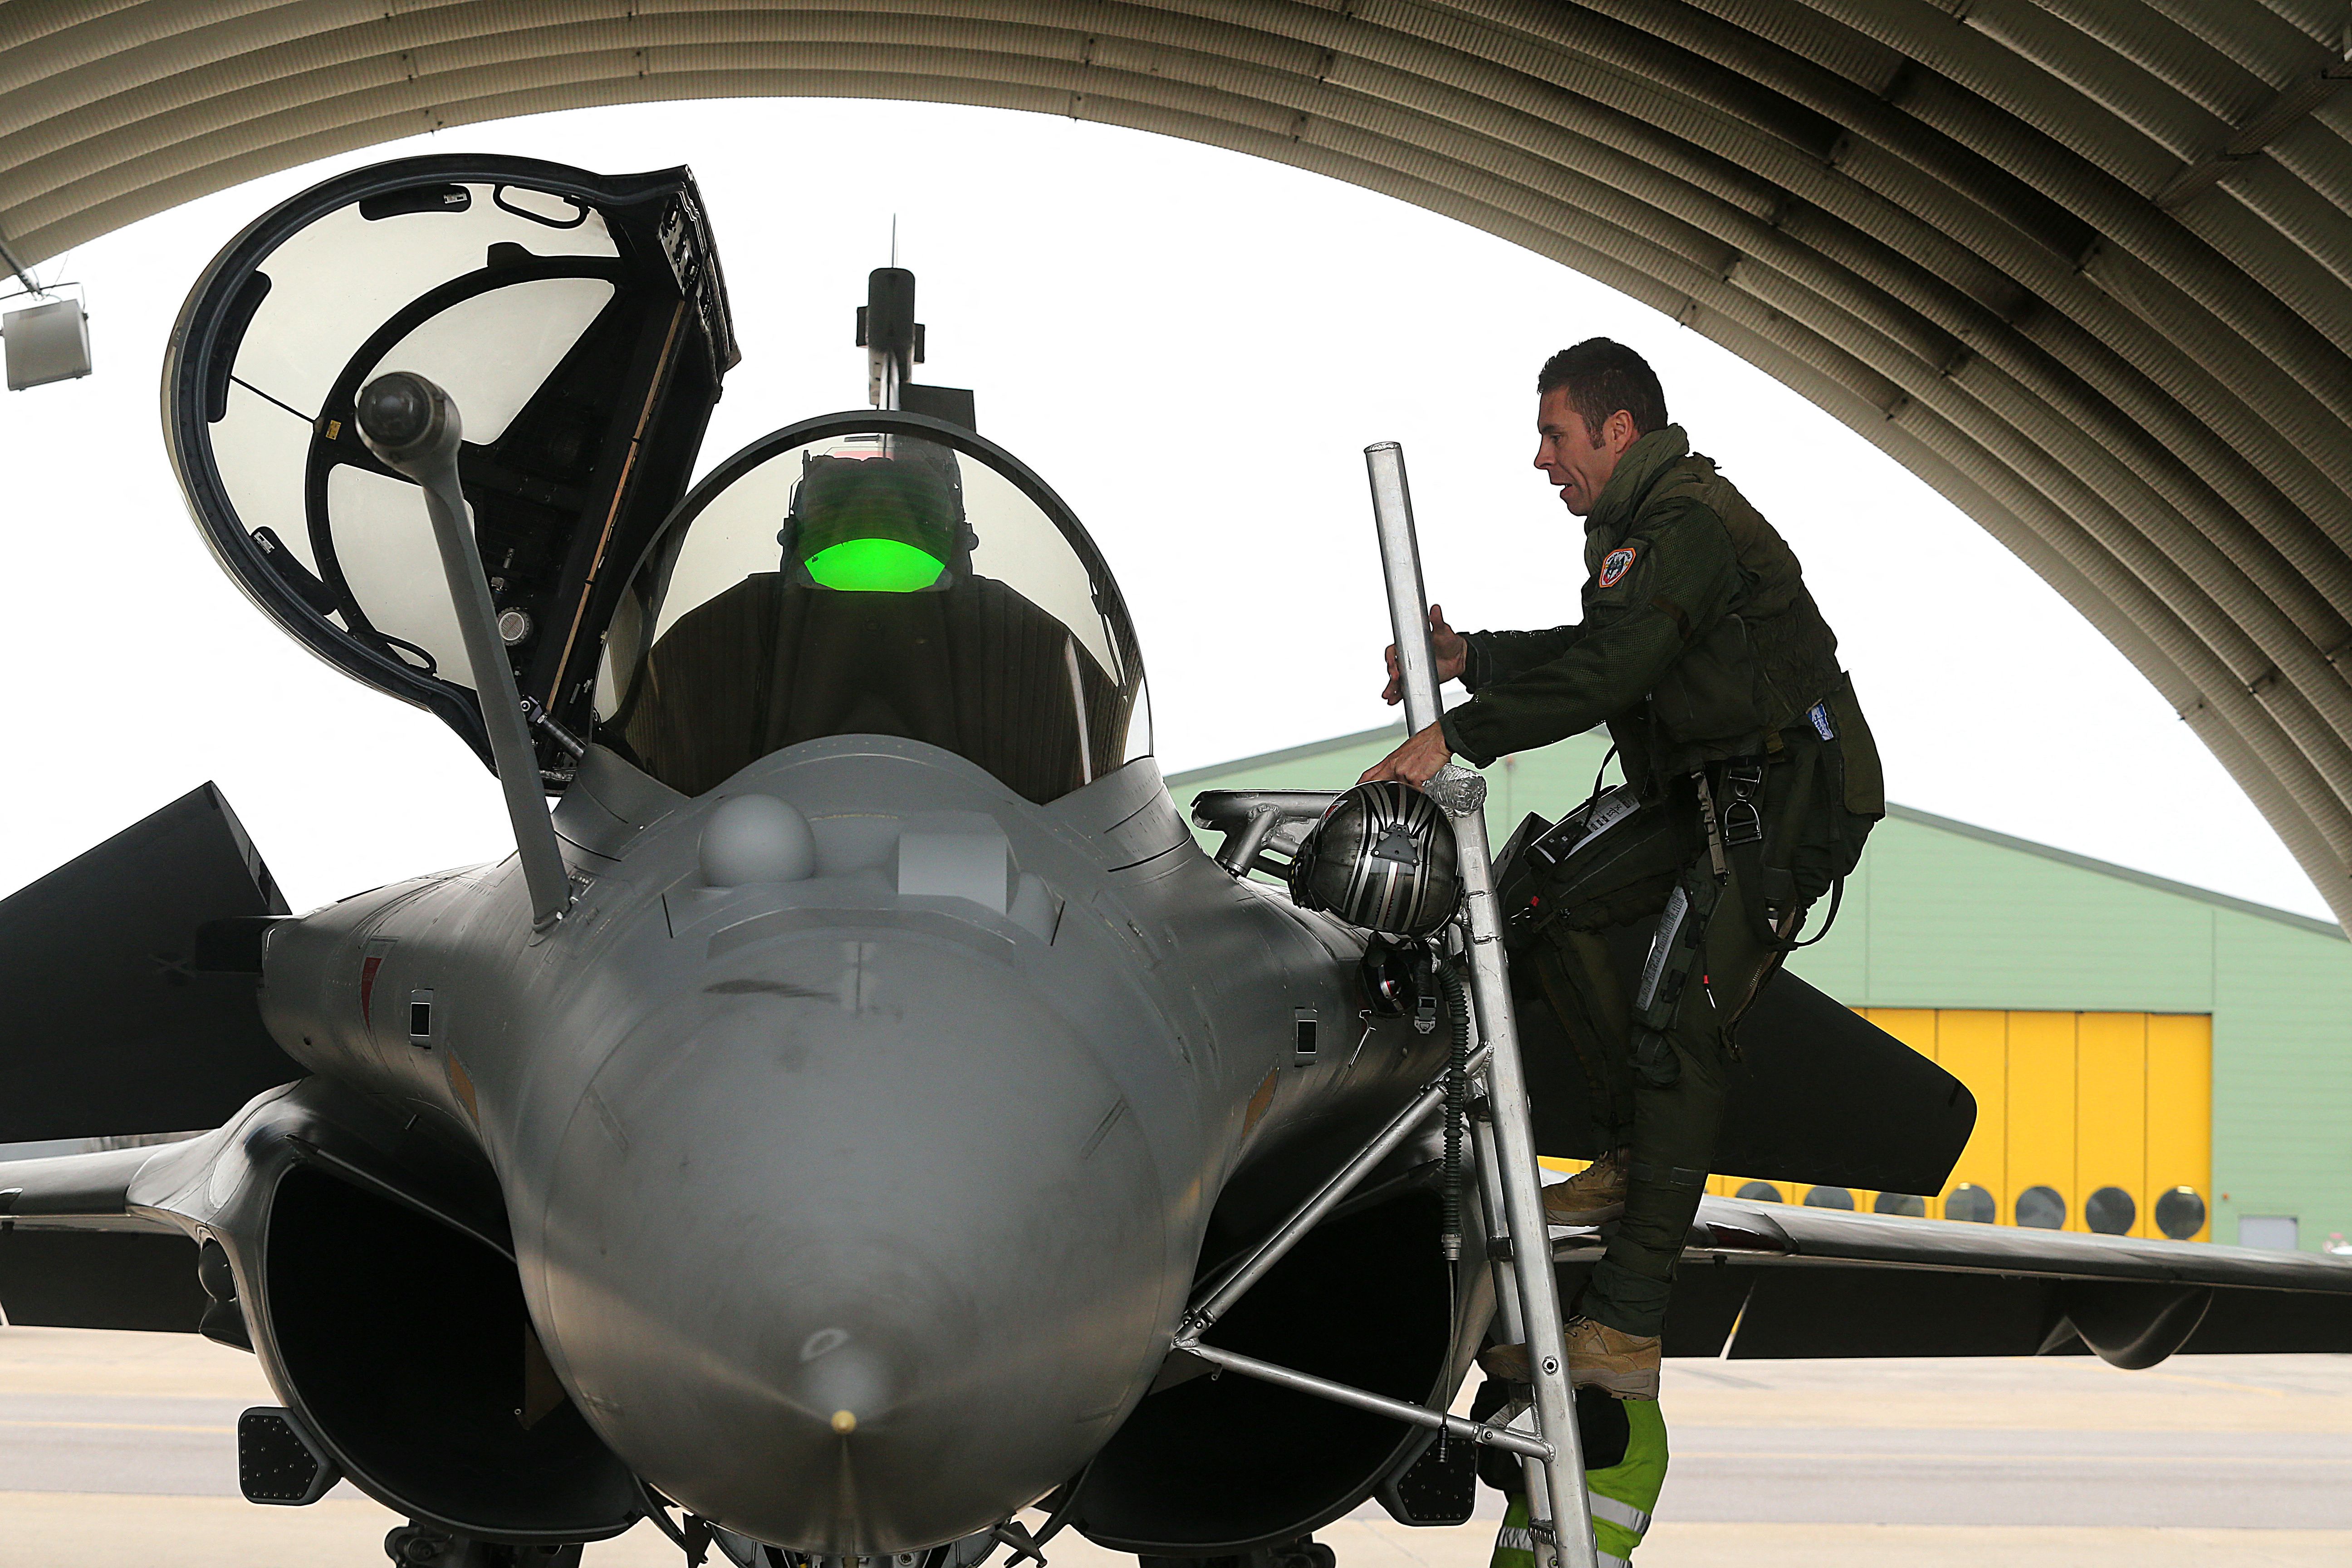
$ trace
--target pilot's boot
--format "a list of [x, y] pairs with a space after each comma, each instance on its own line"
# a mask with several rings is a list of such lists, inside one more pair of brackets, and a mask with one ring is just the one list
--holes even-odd
[[[1571, 1388], [1593, 1386], [1619, 1399], [1655, 1401], [1660, 1394], [1661, 1338], [1626, 1334], [1580, 1314], [1568, 1319], [1563, 1335]], [[1526, 1343], [1490, 1346], [1479, 1355], [1479, 1364], [1487, 1375], [1514, 1383], [1531, 1383], [1532, 1372]]]
[[1549, 1226], [1595, 1226], [1618, 1217], [1624, 1212], [1628, 1185], [1628, 1160], [1622, 1152], [1611, 1152], [1566, 1181], [1548, 1185], [1543, 1192], [1544, 1213]]

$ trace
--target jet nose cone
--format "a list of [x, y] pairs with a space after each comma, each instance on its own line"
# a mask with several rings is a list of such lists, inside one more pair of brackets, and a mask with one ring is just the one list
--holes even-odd
[[830, 1412], [825, 1420], [835, 1436], [847, 1436], [857, 1431], [862, 1413], [868, 1424], [890, 1410], [896, 1402], [890, 1366], [871, 1347], [856, 1343], [847, 1331], [836, 1328], [818, 1331], [804, 1342], [800, 1352], [803, 1366], [790, 1388], [794, 1405], [813, 1413]]
[[1181, 1279], [1167, 1259], [1164, 1196], [1136, 1116], [1086, 1043], [1010, 967], [946, 941], [895, 932], [885, 942], [809, 937], [766, 946], [651, 1015], [599, 1069], [562, 1142], [543, 1245], [552, 1346], [591, 1419], [630, 1465], [682, 1504], [745, 1534], [798, 1550], [868, 1555], [926, 1547], [982, 1529], [1066, 1479], [1094, 1451], [1150, 1377]]

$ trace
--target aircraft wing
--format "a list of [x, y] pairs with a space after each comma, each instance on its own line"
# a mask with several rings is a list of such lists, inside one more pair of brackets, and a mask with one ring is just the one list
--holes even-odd
[[[2149, 1367], [2173, 1352], [2352, 1352], [2352, 1262], [2316, 1255], [1865, 1214], [1706, 1197], [1685, 1253], [1664, 1338], [1666, 1353], [1752, 1359], [1802, 1357], [2010, 1355], [2095, 1352], [2119, 1366]], [[1577, 1231], [1554, 1240], [1563, 1292], [1571, 1296], [1601, 1253], [1597, 1236]]]
[[0, 1163], [0, 1309], [9, 1325], [195, 1331], [209, 1301], [197, 1279], [197, 1246], [180, 1226], [140, 1207], [139, 1196], [165, 1194], [207, 1176], [221, 1140], [217, 1134], [183, 1142]]
[[[221, 1126], [257, 1094], [303, 1075], [264, 1030], [256, 1001], [261, 928], [288, 912], [275, 882], [219, 789], [207, 783], [0, 902], [0, 1144], [176, 1133]], [[195, 1331], [207, 1300], [197, 1283], [196, 1246], [178, 1226], [139, 1208], [135, 1188], [183, 1187], [208, 1173], [224, 1139], [217, 1133], [172, 1142], [0, 1162], [0, 1309], [12, 1325]]]

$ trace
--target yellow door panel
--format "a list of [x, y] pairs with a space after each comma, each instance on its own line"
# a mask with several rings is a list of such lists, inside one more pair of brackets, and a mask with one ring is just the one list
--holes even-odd
[[2007, 1184], [2001, 1219], [2016, 1222], [2019, 1199], [2038, 1186], [2057, 1192], [2070, 1217], [2080, 1208], [2073, 1192], [2075, 1147], [2075, 1061], [2076, 1014], [2053, 1012], [2014, 1012], [2008, 1015], [2008, 1132]]
[[1930, 1009], [1868, 1008], [1860, 1010], [1867, 1019], [1917, 1052], [1934, 1060], [1937, 1055], [1937, 1012]]
[[[1942, 1194], [1927, 1199], [1927, 1215], [1948, 1218], [1973, 1217], [1963, 1211], [1978, 1205], [1999, 1223], [2017, 1224], [2019, 1196], [2044, 1186], [2063, 1206], [2064, 1229], [2089, 1231], [2093, 1196], [2111, 1188], [2130, 1198], [2130, 1236], [2161, 1237], [2157, 1215], [2165, 1193], [2186, 1186], [2205, 1212], [2195, 1239], [2210, 1237], [2210, 1020], [2203, 1016], [1864, 1007], [1861, 1015], [1945, 1068], [1969, 1087], [1979, 1108], [1976, 1128]], [[1769, 1176], [1714, 1176], [1708, 1189], [1729, 1196], [1754, 1180], [1770, 1184], [1790, 1203], [1801, 1203], [1813, 1188]], [[1857, 1189], [1851, 1194], [1858, 1212], [1874, 1212], [1880, 1194]], [[2113, 1224], [2120, 1207], [2109, 1197], [2099, 1204], [2103, 1222]], [[2188, 1212], [2184, 1199], [2175, 1199], [2174, 1213]]]
[[[2066, 1229], [2105, 1228], [2115, 1234], [2148, 1236], [2150, 1199], [2146, 1182], [2147, 1016], [2136, 1013], [2084, 1013], [2078, 1017], [2076, 1042], [2076, 1142], [2074, 1189], [2078, 1200], [2071, 1205]], [[2091, 1226], [2093, 1196], [2113, 1188], [2129, 1199], [2130, 1225], [2116, 1231], [2122, 1206], [2103, 1201], [2100, 1228]]]
[[2205, 1211], [2205, 1222], [2189, 1240], [2210, 1240], [2211, 1180], [2211, 1020], [2205, 1015], [2151, 1015], [2147, 1021], [2147, 1189], [2148, 1193], [2149, 1236], [2163, 1235], [2154, 1223], [2156, 1206], [2166, 1193], [2179, 1187], [2191, 1188]]
[[[2005, 1216], [2007, 1210], [2007, 1013], [1985, 1010], [1948, 1010], [1917, 1015], [1932, 1019], [1933, 1052], [1939, 1064], [1967, 1085], [1978, 1101], [1979, 1114], [1972, 1134], [1947, 1184], [1946, 1194], [1965, 1184], [1985, 1189]], [[1942, 1195], [1929, 1203], [1930, 1215], [1944, 1216]]]

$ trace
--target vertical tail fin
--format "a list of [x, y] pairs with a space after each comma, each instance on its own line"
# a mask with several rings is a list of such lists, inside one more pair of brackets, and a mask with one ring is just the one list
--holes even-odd
[[215, 921], [287, 914], [283, 897], [217, 787], [208, 782], [0, 903], [0, 1143], [201, 1130], [217, 1125], [260, 1090], [303, 1076], [262, 1027], [252, 973], [215, 973], [196, 968], [198, 929]]

